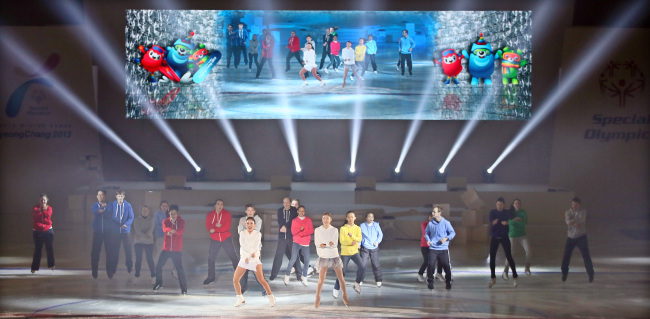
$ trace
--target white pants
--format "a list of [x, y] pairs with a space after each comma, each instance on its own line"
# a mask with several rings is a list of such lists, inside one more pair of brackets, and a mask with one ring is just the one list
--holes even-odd
[[[530, 267], [532, 253], [531, 252], [528, 241], [526, 236], [522, 236], [520, 237], [516, 237], [512, 238], [511, 236], [510, 240], [512, 248], [512, 254], [514, 259], [515, 251], [515, 245], [516, 243], [522, 246], [525, 251], [525, 265], [526, 267]], [[509, 268], [509, 264], [506, 258], [505, 264], [505, 268]]]

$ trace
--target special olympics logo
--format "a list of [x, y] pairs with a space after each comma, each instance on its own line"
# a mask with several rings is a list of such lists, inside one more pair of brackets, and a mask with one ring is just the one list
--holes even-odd
[[610, 61], [605, 67], [602, 72], [599, 79], [599, 86], [601, 94], [606, 97], [617, 99], [617, 106], [621, 108], [625, 107], [628, 98], [633, 98], [644, 94], [646, 80], [644, 74], [639, 67], [634, 61], [620, 62]]
[[[19, 76], [30, 78], [33, 79], [28, 80], [19, 86], [11, 95], [6, 105], [5, 110], [6, 116], [12, 118], [17, 116], [23, 103], [23, 101], [28, 90], [33, 84], [38, 84], [50, 87], [52, 86], [50, 82], [44, 78], [42, 76], [53, 70], [60, 63], [60, 56], [56, 53], [51, 53], [39, 70], [31, 74], [20, 67], [14, 67], [14, 73]], [[45, 97], [43, 90], [33, 90], [31, 98], [39, 104]]]

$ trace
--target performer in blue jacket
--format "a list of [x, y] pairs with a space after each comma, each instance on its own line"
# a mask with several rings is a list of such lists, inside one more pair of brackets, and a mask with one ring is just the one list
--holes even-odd
[[448, 248], [449, 246], [449, 241], [455, 237], [455, 232], [450, 222], [443, 217], [442, 216], [442, 208], [436, 205], [431, 213], [433, 217], [427, 226], [425, 233], [425, 238], [429, 247], [429, 253], [427, 273], [428, 289], [434, 289], [434, 273], [436, 261], [440, 265], [441, 265], [445, 272], [446, 289], [451, 289], [451, 273]]
[[118, 237], [115, 244], [112, 269], [113, 274], [116, 270], [119, 259], [120, 243], [124, 247], [126, 259], [126, 266], [129, 273], [132, 271], [133, 264], [132, 255], [132, 247], [130, 239], [130, 235], [131, 225], [134, 219], [134, 215], [132, 205], [125, 200], [125, 192], [119, 189], [116, 193], [116, 201], [113, 202], [113, 220], [119, 224], [119, 228], [117, 230]]
[[383, 241], [383, 233], [378, 222], [374, 222], [374, 213], [370, 212], [366, 215], [366, 222], [361, 224], [360, 226], [362, 233], [362, 239], [359, 252], [364, 270], [362, 274], [361, 282], [365, 276], [365, 269], [369, 260], [370, 260], [376, 284], [379, 289], [382, 285], [382, 275], [383, 275], [379, 261], [379, 252], [378, 245]]
[[95, 280], [98, 276], [98, 267], [102, 246], [104, 246], [106, 264], [107, 277], [112, 278], [114, 273], [110, 271], [110, 265], [115, 254], [111, 252], [115, 245], [114, 243], [116, 240], [115, 236], [117, 225], [113, 218], [113, 208], [112, 204], [106, 202], [106, 191], [102, 190], [97, 190], [97, 202], [92, 205], [93, 221], [92, 220], [93, 238], [91, 252], [91, 265], [92, 275]]

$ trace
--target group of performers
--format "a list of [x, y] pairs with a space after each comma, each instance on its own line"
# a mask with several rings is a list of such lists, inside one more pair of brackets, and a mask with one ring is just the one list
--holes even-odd
[[[353, 289], [360, 294], [367, 264], [371, 264], [377, 288], [382, 287], [382, 272], [379, 260], [379, 246], [383, 239], [383, 231], [371, 212], [366, 214], [364, 222], [357, 226], [355, 211], [347, 211], [345, 224], [338, 229], [332, 225], [332, 213], [324, 212], [321, 217], [322, 225], [315, 230], [311, 218], [306, 215], [306, 208], [296, 199], [284, 198], [282, 207], [277, 210], [278, 230], [278, 241], [269, 280], [274, 280], [281, 271], [284, 256], [290, 259], [284, 271], [284, 284], [289, 285], [292, 270], [303, 286], [308, 286], [307, 278], [315, 270], [319, 275], [314, 306], [319, 307], [322, 287], [329, 267], [333, 268], [338, 278], [331, 295], [337, 299], [341, 289], [343, 304], [349, 305], [344, 276], [350, 259], [357, 265], [357, 271]], [[154, 290], [160, 289], [163, 284], [163, 268], [170, 257], [174, 265], [172, 275], [178, 279], [182, 295], [187, 293], [186, 277], [182, 262], [183, 234], [186, 228], [178, 207], [163, 200], [158, 211], [151, 217], [148, 206], [142, 206], [136, 217], [131, 204], [125, 200], [126, 192], [117, 190], [113, 203], [107, 202], [105, 190], [98, 190], [96, 203], [92, 205], [93, 221], [93, 240], [91, 254], [91, 270], [93, 278], [97, 278], [100, 253], [103, 244], [106, 256], [106, 271], [109, 278], [113, 277], [117, 269], [120, 247], [124, 247], [127, 271], [131, 273], [133, 268], [131, 236], [134, 241], [136, 259], [135, 266], [135, 278], [140, 276], [143, 252], [146, 257]], [[263, 274], [260, 256], [262, 245], [262, 219], [256, 215], [255, 207], [250, 204], [245, 207], [246, 216], [241, 217], [237, 226], [240, 246], [239, 258], [235, 252], [231, 231], [232, 214], [224, 209], [224, 201], [218, 198], [212, 211], [206, 215], [205, 226], [210, 238], [208, 258], [208, 275], [203, 284], [208, 285], [215, 281], [215, 263], [218, 252], [222, 247], [231, 260], [234, 270], [233, 283], [236, 294], [236, 307], [246, 304], [243, 294], [247, 289], [248, 270], [254, 271], [257, 281], [264, 289], [262, 294], [268, 296], [272, 308], [277, 300]], [[490, 288], [496, 283], [495, 258], [499, 245], [503, 247], [507, 260], [501, 277], [508, 282], [511, 269], [514, 287], [518, 285], [516, 266], [511, 251], [511, 244], [520, 244], [526, 252], [525, 273], [530, 276], [531, 253], [526, 235], [527, 215], [519, 198], [513, 201], [511, 208], [506, 209], [504, 198], [497, 198], [495, 209], [489, 212], [490, 234]], [[443, 207], [435, 206], [422, 225], [421, 249], [423, 260], [416, 280], [423, 282], [426, 269], [428, 289], [434, 289], [434, 279], [444, 281], [447, 289], [451, 289], [452, 279], [449, 244], [456, 234], [451, 223], [443, 217]], [[580, 248], [590, 283], [594, 278], [594, 272], [588, 248], [585, 224], [586, 212], [581, 206], [581, 200], [575, 197], [565, 215], [568, 232], [561, 269], [563, 282], [567, 279], [571, 255], [576, 245]], [[33, 235], [35, 246], [31, 272], [39, 270], [42, 246], [46, 247], [48, 267], [55, 270], [53, 248], [52, 207], [48, 205], [48, 196], [42, 194], [33, 209]], [[310, 267], [310, 250], [312, 235], [318, 258], [314, 266]], [[154, 265], [154, 253], [158, 261]], [[443, 280], [442, 269], [446, 273]]]
[[[376, 55], [377, 51], [377, 45], [372, 35], [368, 35], [368, 41], [361, 37], [354, 49], [352, 41], [345, 42], [342, 49], [335, 27], [327, 27], [322, 38], [322, 47], [320, 64], [317, 64], [316, 51], [318, 46], [311, 35], [306, 35], [304, 44], [302, 48], [300, 38], [296, 36], [296, 32], [292, 31], [287, 43], [286, 67], [285, 72], [289, 72], [291, 68], [291, 60], [295, 59], [302, 67], [299, 73], [304, 86], [308, 86], [305, 73], [310, 73], [319, 81], [321, 86], [325, 84], [320, 76], [320, 72], [329, 73], [330, 66], [337, 73], [342, 62], [344, 68], [343, 85], [345, 88], [347, 75], [351, 70], [350, 79], [364, 80], [365, 71], [371, 66], [374, 73], [377, 73]], [[268, 62], [272, 79], [276, 77], [272, 60], [275, 43], [272, 35], [265, 28], [260, 35], [252, 34], [250, 41], [248, 31], [243, 27], [243, 23], [238, 23], [239, 30], [234, 30], [232, 25], [228, 26], [226, 33], [227, 43], [227, 58], [226, 67], [230, 69], [231, 59], [234, 54], [234, 67], [238, 68], [243, 54], [244, 65], [248, 64], [250, 72], [254, 61], [257, 68], [256, 78], [259, 78], [264, 65]], [[402, 36], [398, 42], [399, 58], [397, 69], [404, 75], [406, 68], [412, 76], [412, 63], [411, 54], [415, 44], [414, 39], [408, 36], [408, 31], [403, 29]], [[262, 58], [258, 64], [258, 58], [260, 47], [261, 40]], [[325, 65], [326, 58], [329, 58], [329, 64]], [[362, 81], [357, 81], [360, 88]]]

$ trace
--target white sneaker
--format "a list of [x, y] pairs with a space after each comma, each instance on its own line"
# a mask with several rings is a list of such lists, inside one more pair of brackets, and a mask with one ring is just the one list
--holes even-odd
[[508, 281], [509, 278], [507, 270], [504, 270], [501, 277], [502, 277], [503, 280]]
[[530, 267], [526, 267], [525, 270], [526, 275], [531, 276], [531, 274]]
[[488, 287], [490, 288], [494, 286], [496, 282], [496, 278], [491, 278], [491, 280]]
[[382, 282], [377, 282], [376, 284], [377, 288], [381, 288], [382, 286]]
[[352, 81], [354, 81], [354, 79], [353, 75], [350, 75], [351, 82]]
[[308, 269], [308, 273], [307, 276], [311, 276], [315, 271], [315, 269], [314, 268], [310, 266]]
[[417, 276], [417, 281], [420, 282], [425, 282], [425, 279], [423, 275], [419, 274]]
[[324, 71], [326, 74], [330, 74], [329, 73], [327, 69], [324, 69]]
[[445, 278], [443, 277], [441, 273], [437, 273], [435, 276], [435, 279], [438, 281], [445, 282]]
[[304, 286], [308, 286], [308, 282], [306, 277], [303, 277], [301, 281]]
[[360, 76], [359, 77], [360, 79], [364, 81], [365, 81], [364, 77]]
[[402, 71], [401, 70], [399, 66], [396, 66], [396, 70], [398, 71]]
[[244, 295], [237, 295], [237, 300], [234, 306], [237, 307], [239, 307], [245, 304], [245, 300], [243, 296]]
[[354, 281], [353, 287], [355, 291], [359, 294], [361, 294], [361, 287], [359, 283], [355, 282]]
[[275, 306], [276, 300], [273, 294], [272, 294], [268, 296], [270, 304], [271, 307], [273, 308]]
[[379, 72], [375, 71], [373, 72], [376, 74]]
[[291, 274], [294, 274], [295, 272], [295, 267], [292, 267], [291, 272]]
[[339, 294], [339, 290], [335, 289], [333, 289], [332, 294], [332, 296], [336, 299], [338, 298]]
[[289, 284], [290, 276], [286, 275], [284, 277], [284, 284], [287, 285]]
[[320, 86], [325, 86], [325, 82], [323, 81], [321, 81], [320, 84]]
[[[308, 84], [305, 80], [302, 85], [304, 88], [304, 86], [308, 86]], [[292, 273], [296, 271], [294, 270], [292, 270]]]
[[339, 73], [339, 70], [338, 69], [334, 69], [336, 73]]
[[518, 282], [517, 278], [513, 278], [513, 286], [516, 288], [518, 286]]

